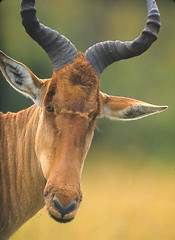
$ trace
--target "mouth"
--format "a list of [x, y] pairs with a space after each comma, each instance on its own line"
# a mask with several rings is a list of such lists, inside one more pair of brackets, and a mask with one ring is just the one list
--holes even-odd
[[74, 217], [67, 219], [63, 217], [64, 218], [60, 218], [56, 217], [50, 213], [49, 212], [50, 217], [54, 219], [56, 222], [61, 223], [66, 223], [71, 222], [74, 218]]

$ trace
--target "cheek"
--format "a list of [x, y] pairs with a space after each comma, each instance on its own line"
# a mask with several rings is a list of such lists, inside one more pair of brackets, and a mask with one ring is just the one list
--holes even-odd
[[93, 131], [89, 133], [88, 133], [86, 138], [85, 149], [87, 155], [87, 151], [88, 152], [92, 142], [93, 134], [94, 136], [94, 131]]
[[43, 151], [44, 152], [41, 152], [38, 156], [38, 158], [40, 162], [42, 171], [44, 176], [47, 181], [48, 179], [50, 174], [52, 163], [52, 161], [53, 157], [49, 154]]
[[85, 145], [84, 148], [82, 161], [81, 172], [82, 172], [84, 164], [85, 159], [90, 148], [92, 142], [93, 134], [94, 136], [94, 131], [90, 132], [89, 133], [86, 137]]
[[53, 160], [52, 138], [46, 128], [45, 131], [41, 131], [41, 127], [40, 129], [39, 127], [36, 135], [35, 146], [35, 150], [37, 158], [39, 162], [44, 176], [46, 180], [48, 179], [50, 172]]

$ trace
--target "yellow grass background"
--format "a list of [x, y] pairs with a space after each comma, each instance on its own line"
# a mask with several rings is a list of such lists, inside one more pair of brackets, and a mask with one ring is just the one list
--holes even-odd
[[118, 158], [115, 157], [115, 163], [109, 162], [101, 157], [100, 161], [94, 164], [95, 160], [88, 159], [89, 163], [86, 164], [82, 177], [83, 200], [75, 220], [67, 224], [61, 224], [57, 223], [49, 217], [45, 208], [43, 209], [23, 226], [10, 240], [29, 240], [33, 239], [42, 240], [53, 240], [57, 239], [62, 240], [66, 239], [75, 240], [148, 240], [175, 240], [175, 173], [173, 165], [158, 164], [158, 160], [150, 164], [145, 161], [143, 165], [123, 160], [117, 165]]

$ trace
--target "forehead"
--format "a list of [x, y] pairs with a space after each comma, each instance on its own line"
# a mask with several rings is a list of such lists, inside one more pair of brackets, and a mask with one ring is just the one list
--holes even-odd
[[73, 61], [75, 62], [65, 66], [57, 71], [53, 73], [53, 76], [49, 83], [48, 88], [45, 99], [45, 105], [49, 102], [53, 101], [58, 104], [62, 107], [68, 105], [69, 107], [73, 106], [94, 104], [97, 100], [99, 88], [99, 80], [97, 75], [95, 71], [91, 65], [86, 61], [85, 57], [82, 54], [78, 56], [79, 57]]

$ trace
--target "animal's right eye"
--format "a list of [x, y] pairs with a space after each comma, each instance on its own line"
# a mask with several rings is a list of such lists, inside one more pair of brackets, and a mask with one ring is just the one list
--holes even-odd
[[46, 108], [47, 111], [50, 112], [54, 112], [54, 107], [52, 105], [48, 105]]

